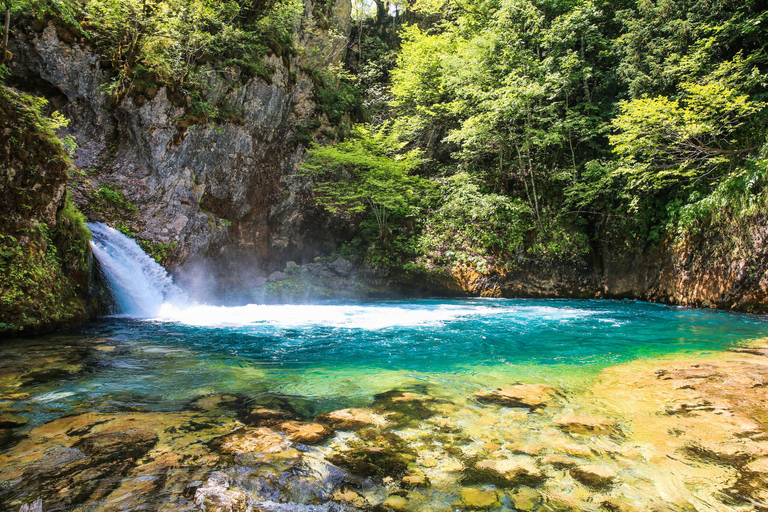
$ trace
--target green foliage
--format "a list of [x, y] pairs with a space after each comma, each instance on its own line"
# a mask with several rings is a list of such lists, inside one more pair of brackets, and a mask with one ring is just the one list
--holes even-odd
[[123, 210], [130, 213], [136, 212], [137, 210], [136, 206], [125, 198], [125, 196], [121, 188], [117, 185], [101, 184], [95, 194], [95, 198], [105, 206], [108, 208], [115, 208]]
[[680, 99], [672, 99], [662, 96], [623, 101], [619, 105], [619, 115], [612, 121], [616, 132], [611, 138], [614, 151], [620, 158], [621, 171], [631, 175], [634, 185], [649, 188], [661, 188], [683, 180], [688, 181], [704, 176], [714, 179], [757, 152], [758, 146], [753, 144], [754, 130], [763, 128], [760, 113], [767, 107], [768, 103], [752, 101], [748, 94], [741, 93], [724, 81], [722, 75], [699, 83], [688, 82], [680, 84]]
[[390, 231], [390, 223], [418, 215], [425, 196], [429, 193], [432, 183], [412, 173], [421, 162], [417, 151], [398, 153], [402, 146], [385, 127], [375, 132], [358, 125], [353, 131], [352, 137], [345, 141], [326, 147], [315, 145], [308, 153], [308, 157], [303, 167], [304, 172], [315, 181], [315, 195], [317, 202], [330, 212], [346, 211], [352, 213], [372, 212], [376, 219], [379, 239], [386, 242]]
[[84, 319], [86, 315], [82, 288], [87, 270], [90, 237], [82, 215], [67, 198], [60, 196], [70, 163], [65, 147], [53, 132], [65, 123], [61, 116], [47, 117], [41, 114], [47, 103], [42, 99], [19, 94], [0, 85], [0, 149], [0, 176], [0, 198], [5, 206], [0, 213], [0, 335], [33, 332]]
[[504, 258], [524, 251], [526, 238], [529, 232], [534, 229], [533, 220], [526, 204], [521, 200], [494, 193], [487, 194], [482, 192], [475, 180], [466, 173], [459, 173], [448, 179], [442, 190], [444, 197], [442, 204], [427, 219], [425, 228], [419, 238], [419, 246], [427, 256], [440, 263], [451, 264], [452, 261], [467, 261], [474, 257], [493, 258]]
[[206, 0], [162, 0], [149, 4], [144, 0], [94, 0], [83, 3], [71, 0], [30, 0], [28, 13], [39, 18], [54, 17], [92, 42], [116, 74], [108, 89], [118, 99], [128, 94], [140, 94], [161, 85], [168, 85], [186, 92], [205, 90], [212, 75], [224, 72], [236, 77], [242, 71], [246, 76], [261, 75], [267, 77], [270, 73], [263, 63], [263, 58], [270, 52], [286, 57], [294, 51], [293, 33], [303, 11], [303, 3], [299, 0], [277, 0], [266, 3], [255, 3], [239, 0], [210, 1]]
[[154, 243], [144, 240], [138, 240], [138, 242], [141, 247], [146, 253], [160, 264], [166, 266], [173, 253], [178, 246], [178, 242], [160, 243]]

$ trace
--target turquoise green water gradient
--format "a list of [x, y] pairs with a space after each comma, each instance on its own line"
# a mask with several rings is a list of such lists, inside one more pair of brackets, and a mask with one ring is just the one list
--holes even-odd
[[434, 299], [314, 305], [252, 305], [240, 307], [193, 306], [185, 308], [165, 305], [156, 319], [106, 318], [77, 331], [31, 340], [21, 340], [0, 346], [0, 356], [6, 361], [21, 354], [40, 354], [54, 346], [75, 346], [84, 341], [101, 341], [106, 350], [88, 352], [86, 369], [69, 377], [31, 385], [39, 422], [64, 413], [87, 410], [144, 409], [178, 409], [195, 397], [215, 393], [238, 393], [254, 398], [271, 395], [290, 397], [308, 416], [337, 407], [366, 403], [376, 393], [397, 387], [424, 385], [439, 395], [466, 395], [474, 390], [519, 382], [546, 382], [563, 387], [578, 386], [605, 367], [634, 359], [724, 350], [736, 343], [768, 335], [768, 321], [763, 317], [678, 308], [637, 302], [605, 301], [472, 299]]

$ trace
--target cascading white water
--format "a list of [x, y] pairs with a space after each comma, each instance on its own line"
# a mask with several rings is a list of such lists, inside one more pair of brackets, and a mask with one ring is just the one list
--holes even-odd
[[147, 318], [155, 317], [164, 301], [170, 298], [179, 298], [180, 292], [165, 269], [143, 251], [137, 243], [116, 230], [103, 223], [88, 223], [92, 235], [91, 246], [94, 255], [98, 260], [107, 279], [118, 307], [119, 313], [134, 317]]

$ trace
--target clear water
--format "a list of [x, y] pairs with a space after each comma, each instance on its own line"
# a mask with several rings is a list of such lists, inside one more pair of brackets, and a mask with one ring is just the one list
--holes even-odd
[[224, 307], [194, 306], [185, 309], [165, 304], [156, 319], [106, 318], [81, 329], [31, 340], [20, 340], [0, 346], [0, 359], [22, 366], [50, 351], [82, 350], [72, 357], [83, 361], [82, 347], [98, 340], [106, 350], [87, 350], [85, 371], [72, 373], [70, 377], [31, 385], [37, 424], [64, 413], [130, 408], [176, 410], [195, 397], [216, 393], [239, 393], [252, 398], [276, 394], [297, 400], [308, 416], [339, 407], [368, 403], [374, 394], [398, 387], [427, 386], [434, 395], [466, 396], [475, 390], [522, 382], [547, 382], [561, 388], [580, 387], [605, 367], [636, 359], [721, 351], [739, 342], [768, 335], [768, 321], [763, 317], [677, 308], [638, 302], [555, 300], [435, 299], [344, 304]]

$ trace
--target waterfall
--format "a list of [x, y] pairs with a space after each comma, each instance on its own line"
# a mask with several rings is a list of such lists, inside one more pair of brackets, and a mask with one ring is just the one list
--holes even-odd
[[167, 299], [177, 297], [181, 294], [164, 268], [144, 252], [135, 241], [103, 223], [88, 223], [92, 235], [91, 244], [93, 255], [97, 258], [106, 277], [118, 307], [118, 313], [134, 317], [146, 318], [155, 317], [161, 306]]

